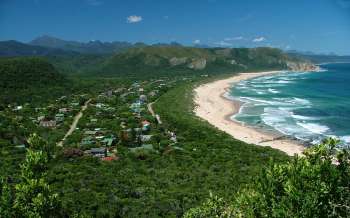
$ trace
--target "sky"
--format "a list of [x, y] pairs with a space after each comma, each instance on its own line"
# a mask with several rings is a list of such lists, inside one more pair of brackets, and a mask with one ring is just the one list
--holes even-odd
[[93, 40], [110, 41], [121, 41], [153, 43], [164, 43], [175, 41], [187, 45], [203, 44], [211, 46], [234, 47], [250, 47], [267, 46], [276, 47], [286, 50], [311, 51], [318, 53], [328, 53], [332, 52], [343, 55], [350, 55], [350, 0], [0, 0], [0, 40], [16, 40], [24, 42], [28, 42], [41, 35], [49, 35], [68, 40], [87, 41]]

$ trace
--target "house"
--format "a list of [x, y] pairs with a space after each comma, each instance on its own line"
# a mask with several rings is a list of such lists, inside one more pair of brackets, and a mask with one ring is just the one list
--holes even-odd
[[78, 102], [75, 102], [71, 103], [71, 106], [79, 106], [79, 103]]
[[88, 130], [84, 132], [84, 135], [96, 135], [97, 131], [94, 131]]
[[124, 129], [125, 127], [126, 129], [126, 122], [123, 121], [120, 123], [120, 127]]
[[140, 87], [140, 84], [136, 82], [131, 85], [132, 88], [136, 88]]
[[144, 149], [149, 150], [153, 150], [154, 149], [152, 144], [143, 144], [141, 147]]
[[40, 122], [45, 119], [45, 116], [39, 116], [37, 119], [38, 122]]
[[59, 111], [59, 113], [67, 113], [71, 111], [69, 108], [60, 108]]
[[139, 107], [141, 107], [141, 103], [139, 102], [134, 102], [136, 103], [132, 103], [130, 107], [131, 109], [134, 113], [138, 113], [141, 112], [141, 108]]
[[88, 137], [84, 137], [81, 142], [82, 145], [90, 145], [96, 143], [93, 141], [93, 137], [89, 136]]
[[139, 100], [142, 102], [146, 102], [147, 100], [147, 96], [145, 95], [140, 95]]
[[136, 92], [129, 92], [122, 94], [120, 97], [123, 99], [127, 96], [131, 94], [134, 94]]
[[14, 146], [19, 149], [25, 149], [26, 148], [25, 144], [22, 144]]
[[170, 131], [168, 131], [168, 133], [170, 136], [170, 140], [174, 142], [175, 144], [177, 142], [177, 138], [175, 133]]
[[96, 123], [98, 120], [94, 118], [93, 118], [89, 120], [91, 121], [89, 122]]
[[101, 135], [94, 137], [98, 140], [101, 140], [105, 138], [105, 136]]
[[56, 122], [63, 122], [64, 120], [64, 114], [60, 113], [58, 114], [56, 114], [55, 117]]
[[136, 152], [140, 150], [144, 150], [142, 149], [147, 150], [154, 150], [154, 149], [152, 144], [143, 144], [142, 146], [133, 148], [130, 148], [128, 149], [132, 152]]
[[152, 97], [153, 97], [157, 95], [156, 91], [152, 91], [147, 94]]
[[90, 150], [90, 154], [94, 156], [94, 157], [98, 157], [103, 158], [107, 156], [107, 149], [103, 147], [99, 148], [93, 148]]
[[114, 156], [106, 156], [108, 157], [103, 157], [102, 160], [105, 161], [111, 161], [118, 160], [118, 157]]
[[140, 137], [142, 142], [145, 142], [150, 141], [153, 135], [141, 135]]
[[16, 106], [14, 109], [14, 111], [18, 111], [23, 109], [23, 106]]
[[110, 147], [114, 145], [115, 143], [115, 138], [113, 137], [106, 137], [108, 138], [104, 138], [101, 142], [103, 144], [108, 147]]
[[114, 89], [114, 93], [119, 93], [124, 91], [126, 89], [124, 88], [119, 88], [115, 90]]
[[109, 97], [111, 97], [113, 94], [113, 90], [108, 90], [110, 91], [107, 91], [106, 95]]
[[49, 128], [53, 128], [56, 127], [56, 121], [54, 120], [47, 121], [41, 120], [39, 125], [43, 127]]
[[143, 131], [147, 131], [150, 130], [150, 125], [151, 123], [149, 121], [145, 120], [143, 121], [142, 122], [142, 129]]
[[106, 106], [105, 105], [101, 103], [97, 103], [95, 106], [98, 108], [102, 108]]

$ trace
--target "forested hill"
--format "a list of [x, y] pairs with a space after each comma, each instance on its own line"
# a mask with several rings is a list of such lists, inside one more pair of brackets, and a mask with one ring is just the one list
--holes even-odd
[[56, 69], [65, 74], [73, 74], [110, 77], [146, 78], [164, 76], [180, 76], [208, 74], [215, 74], [233, 72], [285, 69], [297, 69], [301, 67], [309, 66], [311, 62], [300, 56], [286, 54], [281, 50], [274, 48], [267, 47], [253, 48], [209, 48], [187, 47], [177, 43], [149, 45], [138, 43], [133, 44], [125, 42], [107, 42], [93, 41], [84, 43], [82, 42], [64, 40], [48, 36], [42, 36], [29, 43], [23, 43], [15, 41], [6, 41], [0, 42], [0, 56], [5, 57], [28, 56], [41, 56], [46, 58]]
[[278, 49], [265, 47], [257, 48], [203, 48], [198, 48], [178, 46], [148, 46], [146, 47], [129, 49], [125, 52], [116, 55], [106, 60], [100, 71], [100, 75], [117, 76], [127, 76], [144, 77], [166, 75], [207, 74], [215, 74], [227, 72], [247, 71], [251, 71], [271, 69], [286, 69], [290, 68], [290, 63], [303, 63], [308, 66], [310, 63], [297, 58], [292, 58], [287, 55]]
[[68, 83], [68, 80], [53, 67], [54, 66], [42, 58], [35, 58], [6, 58], [0, 59], [0, 99], [1, 103], [29, 102], [32, 100], [39, 98], [45, 98], [49, 95], [53, 96], [60, 93]]

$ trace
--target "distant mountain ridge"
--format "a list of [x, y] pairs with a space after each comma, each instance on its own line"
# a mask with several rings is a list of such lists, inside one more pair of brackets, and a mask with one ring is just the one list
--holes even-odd
[[329, 63], [339, 63], [343, 62], [350, 63], [350, 56], [346, 56], [330, 55], [307, 55], [293, 54], [289, 54], [290, 56], [294, 56], [305, 59], [309, 60], [316, 64]]
[[86, 43], [82, 42], [74, 41], [69, 41], [46, 35], [43, 35], [29, 42], [30, 45], [42, 46], [44, 47], [55, 48], [70, 51], [78, 52], [84, 54], [99, 54], [116, 53], [124, 50], [134, 46], [132, 43], [115, 41], [113, 42], [102, 42], [98, 40], [94, 41], [90, 41]]
[[279, 49], [267, 47], [253, 48], [208, 48], [190, 47], [184, 46], [176, 42], [155, 44], [150, 46], [143, 43], [110, 42], [92, 41], [86, 43], [74, 41], [69, 41], [49, 36], [42, 36], [35, 39], [28, 44], [14, 41], [6, 41], [0, 42], [0, 56], [4, 57], [23, 56], [43, 56], [59, 71], [66, 74], [85, 74], [102, 76], [120, 76], [143, 77], [171, 75], [211, 74], [249, 71], [290, 69], [297, 70], [302, 68], [312, 69], [313, 67], [310, 61], [305, 61], [305, 59], [296, 55], [288, 55]]
[[0, 57], [5, 57], [26, 56], [40, 56], [61, 55], [77, 55], [77, 53], [72, 51], [65, 51], [61, 49], [44, 47], [42, 46], [31, 45], [20, 42], [14, 40], [10, 40], [8, 41], [0, 41]]
[[349, 62], [350, 64], [350, 55], [337, 55], [333, 53], [327, 54], [317, 54], [310, 52], [301, 52], [293, 50], [289, 51], [286, 52], [289, 56], [301, 58], [306, 59], [313, 62], [317, 64], [326, 63], [346, 62]]

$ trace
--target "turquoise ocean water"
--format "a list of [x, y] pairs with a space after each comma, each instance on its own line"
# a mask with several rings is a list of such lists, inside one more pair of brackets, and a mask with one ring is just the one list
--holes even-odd
[[266, 131], [278, 132], [303, 141], [307, 143], [315, 143], [319, 142], [324, 138], [330, 136], [339, 138], [342, 142], [341, 146], [350, 147], [350, 63], [338, 63], [336, 64], [327, 64], [321, 65], [322, 69], [321, 72], [284, 72], [272, 75], [255, 78], [248, 80], [242, 81], [234, 85], [228, 94], [228, 97], [242, 102], [243, 104], [239, 113], [231, 118]]

